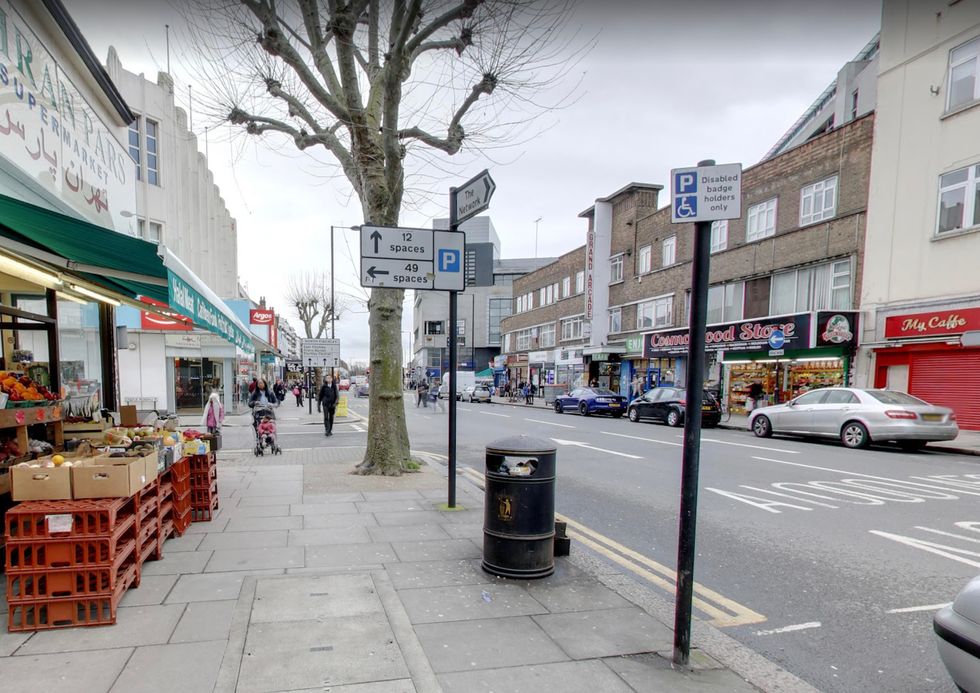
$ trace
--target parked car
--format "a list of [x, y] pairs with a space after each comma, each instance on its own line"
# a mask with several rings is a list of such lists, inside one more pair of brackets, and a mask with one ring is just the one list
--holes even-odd
[[958, 595], [952, 604], [941, 609], [934, 615], [933, 628], [937, 637], [940, 656], [959, 691], [970, 692], [980, 691], [980, 575], [969, 582]]
[[474, 384], [466, 387], [461, 395], [461, 398], [471, 403], [483, 401], [489, 403], [491, 402], [491, 391], [486, 385], [480, 384]]
[[555, 398], [554, 409], [558, 414], [567, 411], [577, 411], [584, 416], [599, 413], [607, 413], [617, 418], [623, 417], [626, 407], [626, 398], [607, 389], [599, 388], [584, 387], [574, 389], [570, 392]]
[[339, 379], [338, 389], [342, 391], [351, 389], [350, 388], [351, 383], [350, 380], [346, 378]]
[[[674, 427], [683, 425], [685, 419], [686, 401], [686, 389], [671, 387], [659, 387], [652, 389], [630, 402], [627, 410], [628, 418], [633, 422], [639, 422], [643, 420], [651, 420], [660, 421]], [[708, 391], [704, 391], [702, 409], [702, 426], [711, 428], [718, 425], [721, 415], [720, 408], [717, 401]]]
[[356, 386], [355, 396], [359, 398], [364, 397], [369, 397], [369, 382], [362, 382]]
[[807, 392], [784, 404], [764, 407], [750, 412], [749, 428], [757, 437], [768, 437], [775, 433], [838, 438], [848, 448], [865, 448], [873, 442], [896, 442], [905, 450], [919, 450], [928, 442], [953, 440], [959, 433], [955, 415], [951, 409], [932, 405], [906, 393], [890, 390], [833, 387]]

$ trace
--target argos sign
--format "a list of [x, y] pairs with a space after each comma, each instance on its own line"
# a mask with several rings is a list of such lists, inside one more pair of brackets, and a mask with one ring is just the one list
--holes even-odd
[[249, 312], [250, 324], [259, 325], [265, 325], [270, 326], [274, 324], [275, 320], [275, 315], [273, 310], [267, 309], [251, 309]]

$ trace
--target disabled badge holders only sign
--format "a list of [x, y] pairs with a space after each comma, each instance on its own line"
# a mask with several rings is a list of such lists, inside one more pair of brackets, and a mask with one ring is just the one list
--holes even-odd
[[741, 163], [675, 169], [671, 170], [672, 194], [672, 223], [683, 223], [735, 219], [741, 217], [741, 184], [742, 174]]
[[425, 290], [445, 290], [462, 291], [465, 287], [464, 261], [465, 253], [465, 233], [452, 231], [395, 227], [386, 227], [363, 225], [361, 229], [361, 285], [367, 288], [395, 288]]

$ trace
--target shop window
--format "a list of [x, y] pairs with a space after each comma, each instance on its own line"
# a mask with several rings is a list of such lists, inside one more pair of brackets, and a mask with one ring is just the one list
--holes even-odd
[[562, 281], [562, 297], [566, 298], [571, 295], [571, 277], [565, 277]]
[[936, 232], [939, 235], [974, 226], [980, 225], [980, 166], [972, 165], [940, 176], [938, 204], [938, 216]]
[[727, 249], [728, 239], [728, 220], [721, 220], [712, 222], [711, 231], [710, 252], [715, 253], [723, 251]]
[[584, 288], [585, 284], [584, 279], [584, 271], [578, 271], [575, 276], [575, 290], [576, 294], [580, 294], [584, 292]]
[[800, 226], [811, 224], [833, 217], [836, 213], [837, 175], [825, 180], [803, 187], [801, 191]]
[[980, 99], [980, 80], [978, 80], [978, 61], [980, 61], [980, 36], [952, 50], [950, 54], [947, 95], [947, 110], [951, 110]]
[[637, 270], [638, 274], [642, 274], [650, 272], [652, 268], [652, 246], [646, 245], [639, 249], [638, 256], [638, 265]]
[[609, 283], [611, 284], [623, 281], [624, 256], [620, 254], [610, 259], [610, 278]]
[[620, 332], [622, 325], [622, 310], [619, 308], [609, 310], [609, 333], [612, 334]]
[[554, 323], [543, 326], [539, 329], [539, 346], [542, 348], [554, 347], [556, 343], [555, 339], [556, 333], [556, 328]]
[[754, 205], [748, 208], [746, 238], [747, 242], [757, 241], [775, 235], [777, 199], [774, 198], [765, 202]]
[[676, 236], [672, 236], [663, 240], [662, 245], [662, 266], [667, 267], [674, 264], [676, 261]]

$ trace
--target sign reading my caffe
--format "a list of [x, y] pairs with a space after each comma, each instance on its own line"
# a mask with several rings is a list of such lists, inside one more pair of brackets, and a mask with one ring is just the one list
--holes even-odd
[[892, 316], [885, 318], [885, 337], [890, 339], [912, 337], [957, 335], [971, 331], [980, 330], [980, 308], [969, 308], [957, 310], [949, 310]]
[[[770, 349], [769, 340], [777, 330], [782, 332], [784, 349], [810, 348], [811, 313], [792, 315], [722, 324], [711, 325], [707, 327], [705, 338], [705, 350], [710, 351], [761, 351]], [[685, 328], [678, 330], [667, 330], [644, 335], [643, 353], [645, 359], [687, 354], [690, 338], [689, 331]]]

